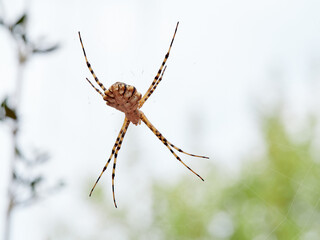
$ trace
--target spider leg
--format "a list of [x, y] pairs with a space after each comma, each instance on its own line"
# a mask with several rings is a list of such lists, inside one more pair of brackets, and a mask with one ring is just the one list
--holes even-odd
[[[156, 129], [146, 117], [142, 111], [140, 111], [141, 120], [146, 124], [149, 128], [159, 139], [170, 151], [176, 158], [179, 161], [187, 168], [197, 176], [203, 181], [205, 180], [198, 174], [194, 171], [182, 161], [178, 155], [174, 152], [170, 146], [174, 147], [173, 146], [175, 146], [169, 142], [160, 132]], [[193, 155], [189, 154], [189, 155], [197, 157], [203, 157], [201, 156]], [[176, 148], [176, 147], [173, 148], [177, 149]], [[183, 153], [185, 153], [184, 151]]]
[[112, 158], [112, 157], [115, 153], [120, 141], [120, 139], [122, 135], [125, 128], [126, 127], [127, 129], [130, 122], [125, 118], [124, 122], [118, 135], [115, 143], [112, 149], [111, 155], [110, 156], [101, 173], [97, 179], [95, 183], [90, 192], [89, 196], [91, 196], [95, 188], [101, 177], [107, 168]]
[[[169, 56], [174, 39], [178, 28], [179, 22], [177, 22], [177, 23], [173, 37], [170, 44], [168, 52], [167, 52], [163, 61], [161, 65], [159, 70], [158, 70], [157, 74], [154, 79], [152, 83], [147, 91], [141, 99], [139, 103], [139, 108], [143, 107], [142, 106], [145, 102], [147, 98], [152, 94], [148, 92], [151, 92], [152, 88], [153, 90], [155, 89], [154, 86], [157, 85], [158, 80], [164, 66]], [[149, 94], [149, 96], [147, 95]]]
[[104, 97], [104, 94], [92, 84], [88, 78], [86, 78], [86, 79], [93, 88], [103, 97]]
[[147, 100], [154, 91], [162, 79], [162, 78], [167, 66], [165, 66], [161, 74], [159, 79], [158, 79], [153, 87], [148, 93], [146, 97], [140, 100], [139, 105], [141, 105], [142, 108], [142, 106]]
[[190, 156], [202, 158], [208, 159], [210, 158], [206, 156], [196, 155], [185, 152], [181, 149], [177, 147], [168, 141], [167, 141], [169, 145], [178, 151], [185, 154]]
[[112, 174], [112, 187], [113, 199], [115, 207], [117, 208], [116, 200], [115, 200], [114, 183], [115, 173], [117, 157], [119, 149], [120, 150], [122, 143], [123, 140], [127, 130], [130, 123], [130, 122], [126, 117], [125, 120], [124, 124], [122, 128], [122, 131], [121, 136], [119, 133], [120, 139], [116, 148], [114, 155], [114, 160]]
[[106, 89], [103, 84], [99, 81], [92, 68], [91, 65], [88, 60], [86, 54], [82, 41], [81, 37], [80, 32], [78, 32], [80, 41], [84, 55], [87, 66], [89, 69], [94, 78], [97, 83], [101, 88], [104, 91], [106, 91]]

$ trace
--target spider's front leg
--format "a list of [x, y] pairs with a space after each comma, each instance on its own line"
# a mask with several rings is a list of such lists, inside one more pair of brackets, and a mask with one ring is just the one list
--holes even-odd
[[[162, 71], [166, 62], [168, 58], [174, 41], [176, 33], [178, 28], [179, 22], [177, 22], [177, 23], [174, 34], [171, 41], [168, 52], [167, 52], [163, 61], [152, 83], [147, 91], [142, 98], [139, 103], [139, 108], [141, 108], [146, 101], [150, 96], [156, 88], [160, 81], [161, 81], [162, 77], [163, 74], [165, 70], [165, 68], [163, 72]], [[160, 76], [161, 74], [161, 78]]]
[[[92, 75], [97, 83], [101, 88], [104, 91], [106, 91], [106, 89], [103, 84], [99, 81], [92, 68], [91, 65], [88, 60], [86, 54], [82, 40], [81, 36], [80, 31], [78, 32], [79, 38], [83, 52], [87, 66]], [[89, 80], [87, 79], [90, 84], [97, 90], [97, 92], [99, 91], [100, 95], [101, 95], [100, 91], [95, 88]]]
[[140, 106], [139, 108], [143, 107], [142, 106], [147, 100], [154, 91], [162, 79], [162, 78], [167, 66], [165, 66], [161, 74], [159, 79], [155, 84], [152, 89], [148, 92], [146, 93], [148, 93], [145, 98], [142, 98], [139, 102], [139, 106]]

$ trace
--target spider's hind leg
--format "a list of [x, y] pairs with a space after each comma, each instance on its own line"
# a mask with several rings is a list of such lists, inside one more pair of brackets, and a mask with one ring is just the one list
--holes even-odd
[[114, 161], [112, 175], [112, 186], [113, 198], [115, 207], [117, 207], [115, 199], [114, 188], [114, 182], [116, 163], [117, 155], [119, 150], [120, 150], [122, 143], [124, 137], [130, 123], [130, 122], [126, 117], [118, 135], [115, 143], [112, 149], [112, 152], [107, 162], [103, 168], [100, 174], [90, 192], [89, 196], [91, 196], [95, 188], [101, 177], [107, 168], [113, 156], [114, 156]]
[[[117, 140], [119, 139], [119, 141], [114, 154], [114, 160], [112, 174], [112, 189], [114, 204], [117, 209], [117, 206], [115, 198], [114, 184], [115, 174], [116, 164], [118, 152], [120, 150], [122, 143], [123, 140], [130, 123], [130, 122], [126, 117], [125, 120], [121, 130], [122, 130], [122, 133], [118, 136]], [[120, 139], [118, 138], [120, 137]]]
[[142, 111], [140, 111], [141, 120], [146, 124], [149, 128], [159, 139], [170, 151], [176, 158], [179, 161], [187, 168], [197, 176], [203, 181], [204, 181], [204, 179], [181, 160], [179, 156], [173, 151], [171, 147], [172, 147], [180, 152], [187, 154], [191, 156], [204, 158], [208, 158], [209, 157], [200, 156], [187, 153], [176, 147], [172, 144], [156, 129], [146, 117]]
[[197, 155], [188, 153], [177, 147], [169, 142], [168, 143], [169, 145], [178, 151], [185, 154], [193, 157], [196, 157], [208, 159], [210, 158], [206, 156]]

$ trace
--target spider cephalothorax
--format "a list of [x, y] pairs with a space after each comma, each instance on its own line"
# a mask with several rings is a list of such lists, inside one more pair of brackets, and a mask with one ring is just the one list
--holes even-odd
[[117, 207], [115, 199], [114, 188], [114, 183], [116, 163], [118, 152], [120, 149], [123, 140], [130, 123], [131, 122], [136, 125], [140, 124], [142, 120], [149, 128], [170, 151], [176, 158], [179, 161], [202, 180], [203, 178], [186, 165], [173, 150], [174, 149], [180, 152], [194, 157], [207, 158], [208, 157], [191, 154], [185, 152], [168, 141], [151, 123], [140, 109], [154, 91], [160, 82], [166, 69], [165, 64], [169, 56], [170, 52], [177, 30], [179, 23], [178, 22], [168, 51], [152, 83], [147, 91], [143, 96], [137, 91], [135, 87], [119, 82], [114, 83], [109, 89], [106, 89], [103, 84], [99, 81], [92, 68], [87, 58], [79, 31], [79, 38], [87, 65], [96, 82], [104, 92], [102, 92], [92, 84], [88, 78], [86, 79], [90, 84], [103, 98], [106, 102], [107, 105], [115, 108], [125, 113], [125, 118], [121, 129], [114, 145], [110, 156], [102, 171], [90, 192], [90, 196], [105, 170], [106, 170], [113, 156], [114, 156], [114, 160], [112, 174], [112, 189], [114, 204]]

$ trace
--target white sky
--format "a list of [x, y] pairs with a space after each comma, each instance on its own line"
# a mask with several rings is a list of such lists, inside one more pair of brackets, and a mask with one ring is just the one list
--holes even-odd
[[[30, 14], [29, 29], [33, 40], [44, 35], [50, 43], [60, 42], [61, 48], [51, 55], [35, 57], [26, 67], [21, 110], [22, 127], [20, 141], [27, 148], [36, 148], [47, 150], [52, 157], [43, 170], [47, 175], [48, 180], [63, 179], [67, 184], [62, 192], [30, 209], [20, 211], [14, 215], [15, 223], [14, 239], [43, 239], [48, 228], [36, 229], [40, 220], [44, 224], [53, 223], [55, 219], [73, 219], [75, 228], [81, 227], [81, 217], [74, 219], [76, 215], [87, 216], [82, 202], [88, 197], [83, 185], [88, 179], [94, 182], [109, 155], [123, 120], [123, 114], [107, 106], [85, 80], [85, 76], [93, 79], [85, 64], [77, 33], [81, 31], [88, 58], [100, 80], [108, 87], [118, 80], [134, 86], [143, 94], [151, 83], [167, 50], [177, 21], [181, 21], [168, 63], [168, 67], [163, 80], [142, 110], [153, 124], [174, 144], [191, 153], [211, 156], [210, 162], [181, 156], [192, 168], [205, 178], [206, 170], [212, 163], [236, 170], [244, 156], [252, 151], [260, 152], [258, 128], [255, 117], [257, 112], [263, 112], [263, 108], [277, 100], [280, 93], [284, 93], [288, 103], [286, 107], [292, 118], [289, 125], [295, 126], [296, 122], [310, 110], [319, 108], [319, 99], [316, 94], [319, 90], [320, 67], [320, 2], [311, 0], [289, 1], [278, 0], [258, 1], [251, 0], [243, 1], [130, 1], [25, 1], [6, 0], [3, 4], [7, 18], [13, 19], [26, 8]], [[116, 190], [118, 205], [132, 204], [136, 197], [148, 187], [145, 179], [152, 177], [168, 182], [173, 181], [179, 176], [190, 174], [143, 124], [137, 128], [131, 124], [118, 158], [116, 178]], [[6, 32], [1, 28], [0, 33], [1, 50], [0, 59], [0, 98], [14, 90], [15, 64], [14, 45]], [[6, 196], [6, 187], [8, 163], [8, 131], [0, 124], [0, 156], [1, 160], [0, 179], [1, 196]], [[100, 182], [100, 186], [110, 191], [111, 175], [108, 170]], [[4, 214], [5, 198], [0, 198], [1, 218]], [[106, 204], [113, 205], [111, 193]], [[0, 230], [4, 226], [0, 217]], [[42, 220], [49, 214], [50, 219]], [[134, 162], [129, 158], [134, 155]]]

